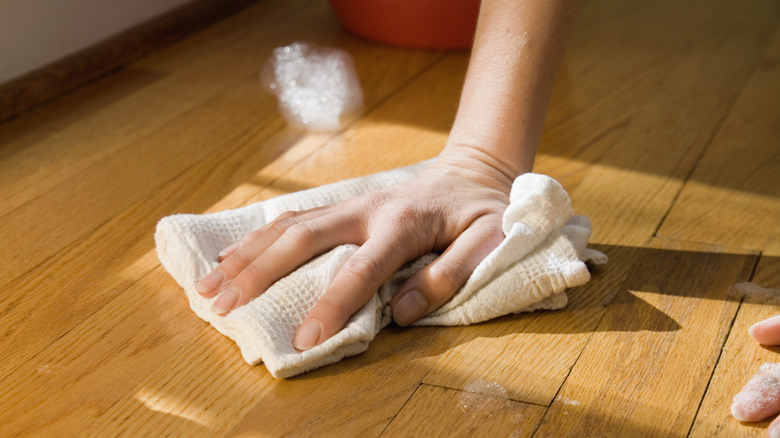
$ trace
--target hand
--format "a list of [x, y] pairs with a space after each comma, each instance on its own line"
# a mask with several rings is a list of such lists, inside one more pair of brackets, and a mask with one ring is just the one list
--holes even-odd
[[[731, 408], [732, 415], [740, 421], [754, 422], [763, 420], [780, 411], [780, 364], [770, 364], [762, 365], [760, 372], [749, 381], [745, 386], [734, 398], [734, 402]], [[780, 345], [780, 315], [755, 323], [748, 331], [755, 340], [764, 345]], [[772, 437], [780, 436], [780, 416], [768, 426], [768, 434]]]
[[314, 257], [342, 244], [353, 244], [361, 246], [338, 272], [333, 281], [296, 333], [293, 344], [297, 350], [306, 350], [325, 341], [342, 329], [350, 317], [361, 308], [387, 279], [405, 263], [432, 251], [444, 251], [434, 262], [417, 272], [402, 285], [390, 303], [394, 320], [401, 325], [411, 324], [444, 304], [466, 281], [476, 267], [503, 240], [502, 215], [508, 205], [512, 178], [484, 161], [473, 157], [457, 156], [453, 158], [441, 158], [420, 176], [384, 190], [352, 198], [333, 205], [300, 212], [287, 212], [222, 252], [219, 266], [195, 285], [203, 297], [219, 296], [211, 308], [215, 313], [223, 315], [259, 296], [274, 283]]

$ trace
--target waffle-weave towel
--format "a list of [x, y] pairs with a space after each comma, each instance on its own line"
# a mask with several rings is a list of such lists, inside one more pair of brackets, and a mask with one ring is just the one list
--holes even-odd
[[[193, 312], [237, 343], [246, 362], [256, 364], [262, 361], [274, 377], [289, 377], [363, 352], [378, 332], [391, 321], [389, 302], [396, 290], [416, 271], [436, 258], [436, 254], [428, 254], [406, 265], [393, 275], [339, 333], [323, 343], [305, 352], [298, 352], [291, 346], [294, 334], [343, 264], [358, 248], [353, 245], [340, 246], [316, 258], [275, 283], [259, 297], [223, 317], [209, 311], [215, 298], [205, 299], [194, 290], [194, 284], [217, 266], [218, 253], [251, 231], [261, 227], [285, 211], [303, 210], [334, 203], [350, 197], [387, 187], [418, 175], [431, 163], [427, 162], [285, 195], [238, 209], [203, 215], [180, 214], [163, 218], [158, 224], [155, 236], [158, 255], [162, 264], [184, 290]], [[416, 325], [462, 325], [475, 323], [512, 313], [563, 307], [568, 302], [564, 289], [588, 282], [590, 275], [583, 260], [590, 259], [598, 264], [607, 261], [604, 255], [586, 247], [590, 234], [590, 221], [582, 216], [572, 216], [571, 202], [565, 190], [553, 178], [536, 174], [524, 174], [516, 179], [511, 190], [510, 204], [503, 216], [504, 241], [480, 263], [464, 286], [441, 308], [419, 321]]]

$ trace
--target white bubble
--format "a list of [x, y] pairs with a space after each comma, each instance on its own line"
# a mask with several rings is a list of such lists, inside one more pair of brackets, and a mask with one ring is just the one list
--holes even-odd
[[363, 104], [363, 94], [352, 59], [348, 53], [336, 48], [318, 47], [304, 42], [298, 42], [275, 49], [261, 72], [261, 82], [268, 91], [277, 96], [281, 114], [291, 125], [310, 130], [335, 130], [339, 128], [343, 115], [360, 111]]
[[734, 396], [731, 410], [734, 417], [741, 421], [760, 421], [777, 412], [777, 407], [780, 402], [780, 364], [776, 363], [765, 363], [761, 365], [758, 373], [746, 384], [738, 394]]
[[459, 408], [463, 411], [483, 415], [491, 416], [510, 407], [507, 391], [500, 385], [496, 382], [483, 379], [479, 379], [468, 383], [460, 394], [458, 404]]
[[732, 285], [728, 291], [728, 295], [735, 298], [740, 299], [744, 297], [747, 302], [759, 304], [776, 305], [780, 305], [780, 290], [777, 289], [765, 288], [757, 284], [750, 282], [744, 282]]
[[566, 405], [575, 406], [579, 406], [580, 402], [579, 401], [567, 398], [568, 397], [559, 396], [556, 400]]

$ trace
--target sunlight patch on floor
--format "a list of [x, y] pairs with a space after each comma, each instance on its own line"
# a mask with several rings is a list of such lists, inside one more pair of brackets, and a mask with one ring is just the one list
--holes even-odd
[[135, 394], [134, 398], [144, 404], [147, 408], [156, 412], [177, 416], [196, 423], [207, 428], [213, 421], [215, 417], [204, 409], [187, 405], [192, 401], [187, 401], [179, 400], [169, 395], [157, 393], [153, 390], [143, 388]]

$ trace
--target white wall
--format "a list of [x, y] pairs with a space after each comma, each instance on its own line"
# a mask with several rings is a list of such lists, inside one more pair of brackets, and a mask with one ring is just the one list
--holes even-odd
[[103, 40], [131, 27], [149, 20], [191, 0], [0, 0], [0, 83], [6, 82]]

